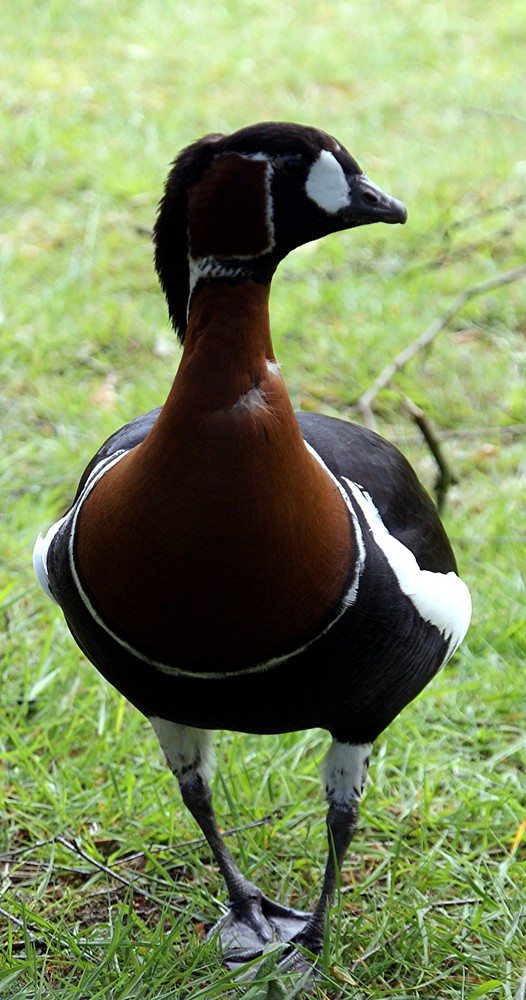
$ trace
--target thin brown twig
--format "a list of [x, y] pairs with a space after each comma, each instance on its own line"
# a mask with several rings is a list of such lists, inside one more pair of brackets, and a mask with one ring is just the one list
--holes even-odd
[[[360, 964], [364, 962], [393, 943], [412, 926], [409, 921], [401, 928], [386, 940], [361, 956], [354, 961], [351, 966], [351, 973]], [[477, 902], [477, 897], [470, 897], [462, 899], [440, 900], [433, 902], [424, 908], [421, 912], [422, 917], [425, 918], [429, 912], [436, 908], [443, 908], [453, 906], [473, 904]], [[520, 1000], [524, 1000], [523, 996]]]
[[[7, 855], [3, 855], [2, 862], [7, 865], [15, 865], [20, 864], [21, 868], [30, 868], [40, 870], [49, 870], [49, 862], [30, 859], [21, 860], [14, 856], [10, 857]], [[69, 874], [74, 874], [84, 876], [88, 874], [86, 869], [70, 866], [57, 864], [53, 863], [53, 870], [59, 872]]]
[[[107, 865], [99, 861], [84, 850], [74, 838], [70, 841], [61, 836], [57, 836], [54, 841], [59, 843], [67, 849], [77, 854], [97, 869], [126, 887], [131, 889], [143, 898], [163, 907], [165, 901], [139, 886], [137, 879], [129, 879], [123, 876]], [[240, 827], [228, 831], [223, 835], [231, 835], [237, 831], [262, 825], [272, 817], [267, 816]], [[135, 855], [126, 857], [120, 863], [130, 863], [134, 858], [145, 856], [143, 851]], [[187, 847], [192, 844], [198, 844], [204, 841], [204, 838], [196, 838], [195, 841], [185, 842], [183, 846]]]
[[22, 929], [26, 929], [29, 937], [33, 937], [31, 933], [24, 922], [15, 917], [7, 911], [0, 907], [0, 914], [17, 926]]
[[510, 113], [503, 112], [496, 109], [493, 109], [476, 106], [466, 106], [462, 109], [465, 114], [477, 114], [488, 117], [497, 117], [503, 119], [505, 119], [522, 124], [526, 124], [526, 118]]
[[[39, 848], [44, 847], [61, 839], [56, 837], [39, 841], [33, 844], [8, 850], [0, 853], [0, 863], [17, 863], [21, 855], [33, 852]], [[269, 823], [280, 810], [276, 810], [274, 813], [270, 813], [260, 818], [238, 826], [228, 828], [222, 832], [222, 837], [230, 837], [243, 832]], [[169, 845], [161, 845], [150, 849], [148, 853], [153, 854], [168, 851], [181, 850], [195, 847], [207, 842], [203, 835]], [[145, 851], [138, 851], [126, 855], [114, 861], [115, 865], [127, 864], [145, 856]], [[68, 868], [64, 866], [54, 866], [61, 870], [75, 872], [84, 873], [82, 869]], [[21, 863], [35, 865], [39, 862], [21, 861]], [[93, 858], [88, 858], [91, 863]]]
[[448, 488], [457, 480], [446, 461], [438, 439], [422, 409], [415, 404], [410, 398], [405, 397], [405, 404], [412, 418], [419, 428], [435, 460], [438, 470], [434, 485], [437, 508], [440, 514], [443, 510]]
[[36, 842], [33, 844], [26, 844], [18, 848], [13, 848], [4, 853], [0, 853], [0, 863], [5, 862], [11, 863], [13, 859], [28, 852], [32, 852], [41, 847], [49, 845], [53, 842], [53, 838], [48, 838]]
[[142, 897], [149, 900], [159, 906], [165, 906], [165, 901], [143, 889], [138, 885], [136, 880], [130, 880], [118, 873], [108, 866], [89, 855], [75, 840], [69, 841], [59, 835], [54, 839], [69, 850], [77, 854], [97, 869], [126, 887], [131, 889]]
[[[514, 438], [526, 436], [526, 424], [499, 425], [498, 426], [449, 429], [438, 430], [434, 433], [438, 441], [453, 439], [465, 439], [487, 437], [493, 436]], [[404, 435], [404, 444], [417, 444], [420, 440], [420, 436]]]
[[481, 238], [464, 243], [458, 247], [443, 248], [436, 253], [434, 257], [412, 265], [409, 269], [411, 273], [417, 273], [429, 270], [452, 266], [455, 262], [464, 260], [486, 246], [490, 245], [494, 245], [497, 240], [503, 240], [509, 237], [512, 231], [512, 227], [508, 225], [495, 230], [490, 234]]
[[[280, 810], [276, 810], [274, 814], [269, 814], [256, 820], [234, 827], [229, 828], [221, 831], [222, 838], [227, 838], [243, 832], [269, 823]], [[163, 845], [155, 848], [151, 848], [148, 853], [153, 854], [168, 851], [182, 850], [195, 847], [206, 844], [206, 839], [204, 835], [169, 845]], [[145, 851], [139, 851], [127, 855], [122, 858], [115, 861], [115, 864], [126, 864], [145, 856]]]
[[482, 209], [473, 212], [464, 218], [455, 221], [448, 226], [449, 231], [455, 231], [469, 226], [492, 215], [500, 213], [516, 207], [526, 202], [526, 197], [523, 195], [519, 195], [504, 202], [488, 206]]
[[26, 922], [20, 920], [8, 911], [1, 907], [0, 908], [0, 914], [8, 920], [12, 924], [25, 932], [29, 940], [35, 947], [40, 948], [45, 947], [45, 942], [30, 930]]
[[[61, 836], [56, 836], [53, 842], [59, 843], [71, 852], [75, 853], [93, 867], [102, 872], [125, 887], [130, 889], [142, 898], [146, 899], [161, 907], [165, 905], [165, 901], [140, 886], [137, 879], [131, 879], [127, 878], [86, 852], [75, 839], [69, 840]], [[24, 847], [1, 855], [0, 860], [6, 864], [21, 864], [30, 867], [42, 867], [42, 863], [19, 857], [31, 848]], [[259, 819], [225, 831], [223, 836], [230, 836], [239, 831], [263, 825], [271, 819], [271, 814]], [[87, 876], [90, 872], [85, 870], [62, 865], [56, 867], [63, 872]], [[138, 858], [146, 856], [144, 852], [138, 852], [115, 861], [116, 865], [130, 863]], [[181, 845], [171, 845], [170, 851], [179, 846], [186, 848], [204, 843], [204, 838], [199, 837], [185, 842]], [[21, 928], [26, 927], [20, 920], [0, 908], [0, 914], [4, 916], [17, 926]], [[28, 935], [33, 942], [39, 944], [39, 939], [34, 937], [28, 929]], [[49, 844], [51, 840], [40, 841], [36, 846], [40, 847]]]
[[498, 287], [514, 282], [526, 276], [526, 264], [525, 264], [480, 283], [471, 286], [463, 291], [456, 297], [451, 305], [441, 316], [437, 317], [423, 333], [399, 353], [380, 373], [366, 392], [362, 394], [357, 404], [361, 412], [365, 425], [374, 430], [375, 424], [372, 403], [380, 391], [387, 386], [395, 374], [402, 368], [420, 351], [430, 345], [438, 334], [470, 299]]

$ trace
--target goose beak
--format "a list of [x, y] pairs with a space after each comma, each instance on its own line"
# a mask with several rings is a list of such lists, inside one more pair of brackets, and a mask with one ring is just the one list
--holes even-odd
[[351, 226], [356, 226], [380, 222], [391, 224], [404, 224], [407, 220], [407, 209], [401, 201], [387, 194], [375, 184], [364, 174], [354, 174], [348, 177], [350, 201], [349, 207], [345, 210], [349, 217]]

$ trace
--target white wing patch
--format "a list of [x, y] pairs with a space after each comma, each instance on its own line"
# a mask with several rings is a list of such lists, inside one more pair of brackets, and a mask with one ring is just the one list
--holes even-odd
[[345, 478], [344, 480], [367, 520], [372, 536], [385, 555], [403, 593], [409, 597], [423, 619], [434, 625], [449, 642], [448, 657], [454, 652], [466, 634], [470, 622], [472, 607], [470, 593], [464, 582], [452, 571], [446, 574], [421, 569], [411, 551], [388, 532], [370, 496], [356, 484]]
[[333, 214], [349, 206], [350, 202], [349, 187], [343, 169], [332, 153], [327, 150], [322, 150], [318, 158], [310, 169], [305, 185], [306, 195], [326, 212]]

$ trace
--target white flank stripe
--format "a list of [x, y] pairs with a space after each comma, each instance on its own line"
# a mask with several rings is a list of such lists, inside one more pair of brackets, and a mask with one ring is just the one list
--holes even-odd
[[452, 654], [465, 636], [470, 622], [472, 606], [469, 590], [463, 581], [452, 571], [446, 574], [420, 569], [415, 557], [410, 550], [388, 532], [369, 494], [362, 490], [359, 485], [348, 480], [344, 479], [367, 521], [374, 539], [383, 552], [397, 579], [403, 593], [408, 596], [423, 619], [436, 626], [449, 642], [448, 657]]

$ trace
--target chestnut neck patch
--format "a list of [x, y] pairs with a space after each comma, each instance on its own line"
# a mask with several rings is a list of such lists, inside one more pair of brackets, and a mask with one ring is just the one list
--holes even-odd
[[188, 218], [189, 252], [195, 261], [206, 258], [247, 258], [258, 257], [271, 251], [274, 245], [271, 203], [270, 178], [271, 167], [266, 157], [251, 157], [233, 153], [226, 153], [213, 160], [200, 181], [191, 188], [188, 199]]

